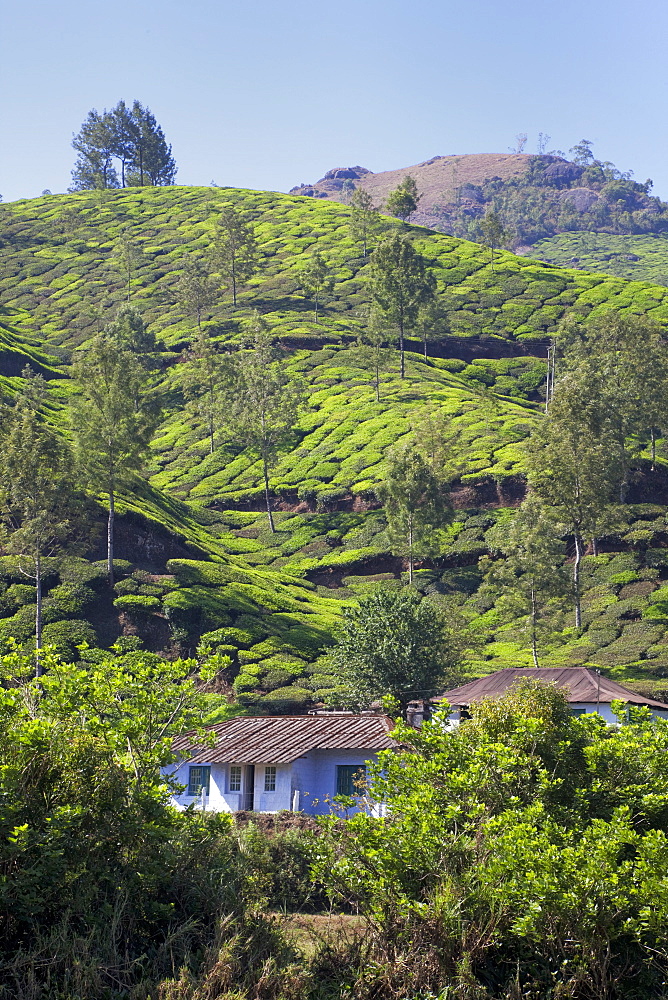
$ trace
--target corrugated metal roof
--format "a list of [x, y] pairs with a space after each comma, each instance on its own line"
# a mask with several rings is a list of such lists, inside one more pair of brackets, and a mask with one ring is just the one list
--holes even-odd
[[564, 668], [507, 668], [448, 691], [436, 700], [443, 700], [454, 706], [467, 706], [482, 699], [500, 697], [515, 683], [525, 677], [553, 684], [566, 691], [569, 703], [607, 704], [616, 699], [635, 705], [643, 705], [668, 711], [668, 704], [650, 699], [628, 689], [591, 669], [582, 667]]
[[194, 733], [186, 734], [173, 742], [174, 751], [194, 763], [224, 763], [275, 764], [291, 762], [312, 750], [323, 749], [376, 751], [397, 746], [390, 734], [394, 724], [387, 716], [343, 715], [314, 716], [238, 717], [208, 728], [217, 735], [215, 745], [208, 747], [193, 745]]

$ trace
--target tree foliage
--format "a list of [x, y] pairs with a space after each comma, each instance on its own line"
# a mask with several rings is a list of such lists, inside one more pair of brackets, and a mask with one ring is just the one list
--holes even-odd
[[371, 278], [371, 290], [374, 304], [386, 320], [398, 329], [401, 361], [401, 377], [405, 375], [404, 339], [410, 325], [415, 323], [420, 307], [425, 305], [435, 294], [435, 277], [427, 268], [424, 259], [407, 238], [398, 233], [394, 233], [383, 241], [373, 252], [370, 262]]
[[393, 554], [405, 557], [408, 564], [408, 583], [413, 584], [414, 559], [438, 552], [438, 530], [446, 526], [452, 515], [452, 509], [443, 485], [436, 476], [432, 467], [415, 447], [408, 445], [388, 453], [387, 471], [383, 485], [378, 491], [385, 508], [389, 546]]
[[526, 619], [534, 666], [539, 667], [538, 649], [545, 630], [540, 629], [542, 621], [558, 598], [563, 598], [568, 594], [567, 570], [564, 564], [565, 546], [558, 534], [553, 521], [546, 516], [543, 506], [536, 496], [529, 495], [508, 525], [505, 519], [485, 536], [494, 559], [487, 556], [481, 558], [481, 568], [486, 574], [487, 585], [498, 594], [501, 606]]
[[229, 366], [228, 359], [220, 353], [210, 337], [205, 331], [199, 330], [184, 355], [184, 363], [181, 367], [179, 380], [187, 398], [205, 422], [210, 444], [210, 453], [213, 454], [215, 449], [215, 432], [224, 419], [228, 387]]
[[458, 677], [463, 640], [461, 623], [450, 621], [444, 609], [409, 588], [398, 590], [377, 588], [371, 595], [361, 598], [358, 607], [344, 609], [342, 626], [332, 655], [342, 678], [350, 689], [358, 705], [367, 707], [375, 700], [388, 696], [397, 702], [404, 714], [410, 701], [416, 699], [430, 699]]
[[103, 335], [95, 338], [73, 365], [73, 373], [80, 395], [73, 403], [71, 414], [77, 464], [83, 477], [91, 487], [106, 494], [108, 499], [107, 556], [109, 584], [113, 586], [115, 499], [118, 490], [129, 484], [133, 473], [141, 468], [159, 413], [158, 399], [149, 389], [146, 370], [132, 352], [123, 350], [111, 339]]
[[356, 188], [352, 196], [350, 202], [351, 211], [350, 216], [350, 227], [353, 238], [362, 245], [362, 254], [365, 259], [367, 255], [369, 242], [378, 231], [381, 225], [378, 208], [374, 205], [372, 196], [362, 188]]
[[[158, 186], [173, 185], [176, 172], [176, 166], [162, 129], [149, 109], [135, 100], [130, 108], [122, 99], [113, 109], [100, 113], [94, 109], [90, 111], [79, 132], [74, 136], [72, 146], [79, 155], [72, 174], [72, 191], [133, 186]], [[114, 160], [120, 162], [121, 172], [120, 183]]]
[[271, 531], [275, 532], [269, 485], [269, 471], [277, 457], [279, 450], [290, 438], [303, 401], [303, 389], [297, 380], [291, 379], [279, 359], [278, 353], [272, 344], [272, 335], [265, 321], [257, 312], [247, 325], [249, 348], [238, 352], [232, 362], [227, 400], [227, 422], [236, 439], [253, 454], [257, 455], [262, 464], [267, 512]]
[[237, 305], [237, 287], [254, 275], [258, 266], [258, 251], [253, 226], [234, 206], [230, 205], [223, 208], [217, 221], [213, 252], [213, 266], [222, 275], [225, 282], [232, 290], [233, 305]]
[[343, 822], [332, 819], [325, 837], [318, 840], [316, 872], [336, 899], [363, 915], [374, 949], [375, 967], [357, 965], [360, 996], [386, 995], [390, 985], [395, 996], [458, 995], [480, 998], [556, 995], [573, 1000], [661, 995], [668, 965], [665, 935], [668, 924], [664, 874], [668, 857], [667, 781], [662, 761], [668, 748], [668, 722], [651, 719], [647, 710], [632, 710], [631, 723], [611, 730], [598, 716], [574, 719], [562, 693], [551, 686], [524, 681], [503, 697], [475, 707], [472, 720], [448, 731], [439, 717], [419, 730], [405, 726], [394, 732], [404, 751], [386, 751], [366, 775], [372, 799], [385, 803], [388, 818], [379, 820], [361, 812]]
[[406, 222], [417, 209], [421, 197], [418, 192], [417, 183], [415, 179], [410, 175], [406, 175], [400, 184], [388, 195], [385, 206], [387, 213], [396, 217]]
[[308, 261], [294, 273], [299, 286], [302, 290], [305, 297], [312, 299], [314, 306], [314, 322], [318, 324], [319, 307], [323, 295], [333, 288], [334, 280], [320, 251], [316, 249]]
[[21, 573], [34, 581], [36, 602], [35, 611], [35, 648], [37, 652], [37, 674], [42, 673], [39, 652], [42, 645], [42, 591], [45, 559], [61, 554], [66, 545], [72, 551], [76, 541], [87, 537], [87, 522], [85, 504], [76, 483], [71, 452], [65, 441], [46, 421], [39, 410], [44, 404], [45, 388], [43, 379], [28, 368], [23, 371], [24, 383], [14, 405], [4, 417], [2, 429], [0, 464], [0, 516], [9, 533], [3, 544], [4, 550], [18, 556]]

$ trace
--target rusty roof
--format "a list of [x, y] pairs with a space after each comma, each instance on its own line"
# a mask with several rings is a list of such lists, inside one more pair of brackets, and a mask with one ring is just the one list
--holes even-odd
[[394, 724], [388, 717], [379, 715], [332, 715], [318, 716], [258, 716], [237, 717], [207, 728], [217, 736], [215, 744], [209, 747], [193, 744], [194, 734], [188, 733], [176, 739], [173, 744], [174, 751], [194, 763], [268, 763], [275, 764], [291, 762], [312, 750], [323, 749], [377, 751], [397, 746], [390, 734]]
[[619, 700], [635, 705], [641, 705], [668, 711], [668, 704], [653, 700], [630, 690], [589, 668], [579, 667], [563, 668], [506, 668], [446, 692], [438, 700], [446, 701], [453, 706], [466, 706], [486, 698], [495, 698], [501, 696], [517, 681], [526, 678], [554, 684], [566, 692], [569, 703], [590, 704], [602, 703], [607, 704], [614, 700]]

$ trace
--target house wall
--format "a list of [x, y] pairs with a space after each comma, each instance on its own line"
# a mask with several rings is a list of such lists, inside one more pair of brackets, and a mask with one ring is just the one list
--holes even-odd
[[332, 801], [337, 793], [337, 765], [362, 765], [377, 760], [376, 754], [363, 751], [325, 750], [314, 750], [293, 763], [293, 790], [299, 791], [299, 810], [312, 815], [326, 814], [332, 811]]
[[[273, 812], [290, 809], [292, 798], [291, 764], [278, 764], [276, 768], [276, 790], [272, 792], [264, 792], [265, 774], [264, 765], [255, 765], [254, 796], [254, 811]], [[206, 800], [206, 808], [213, 811], [236, 812], [244, 808], [246, 769], [242, 764], [242, 790], [238, 792], [229, 791], [229, 764], [211, 763], [209, 795]], [[178, 808], [184, 808], [194, 804], [196, 808], [200, 807], [202, 796], [188, 796], [189, 765], [187, 761], [174, 768], [163, 768], [163, 774], [172, 776], [178, 784], [185, 786], [182, 791], [171, 796], [171, 802]]]
[[[375, 754], [361, 751], [315, 750], [289, 764], [276, 764], [276, 791], [264, 792], [265, 772], [264, 765], [255, 765], [254, 798], [254, 810], [261, 812], [276, 812], [293, 808], [311, 815], [325, 814], [331, 812], [333, 799], [337, 793], [337, 764], [361, 765], [377, 759]], [[207, 810], [231, 812], [240, 811], [244, 806], [244, 784], [246, 776], [245, 765], [242, 771], [242, 792], [229, 792], [229, 764], [211, 763], [210, 768], [210, 786], [205, 805]], [[163, 769], [163, 774], [173, 777], [178, 784], [184, 786], [183, 790], [172, 795], [171, 802], [178, 808], [186, 808], [191, 805], [201, 809], [202, 795], [188, 795], [189, 763], [184, 762], [176, 766]]]

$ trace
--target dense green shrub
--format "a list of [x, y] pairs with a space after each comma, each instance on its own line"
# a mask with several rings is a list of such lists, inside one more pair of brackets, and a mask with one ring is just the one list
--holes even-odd
[[135, 613], [152, 613], [161, 607], [161, 603], [158, 597], [152, 596], [146, 596], [138, 594], [126, 594], [115, 599], [113, 603], [116, 608], [123, 611], [127, 611]]
[[60, 655], [66, 659], [77, 660], [79, 656], [77, 646], [84, 644], [94, 647], [98, 644], [96, 632], [88, 621], [72, 619], [59, 621], [45, 625], [42, 634], [43, 645], [52, 647]]

